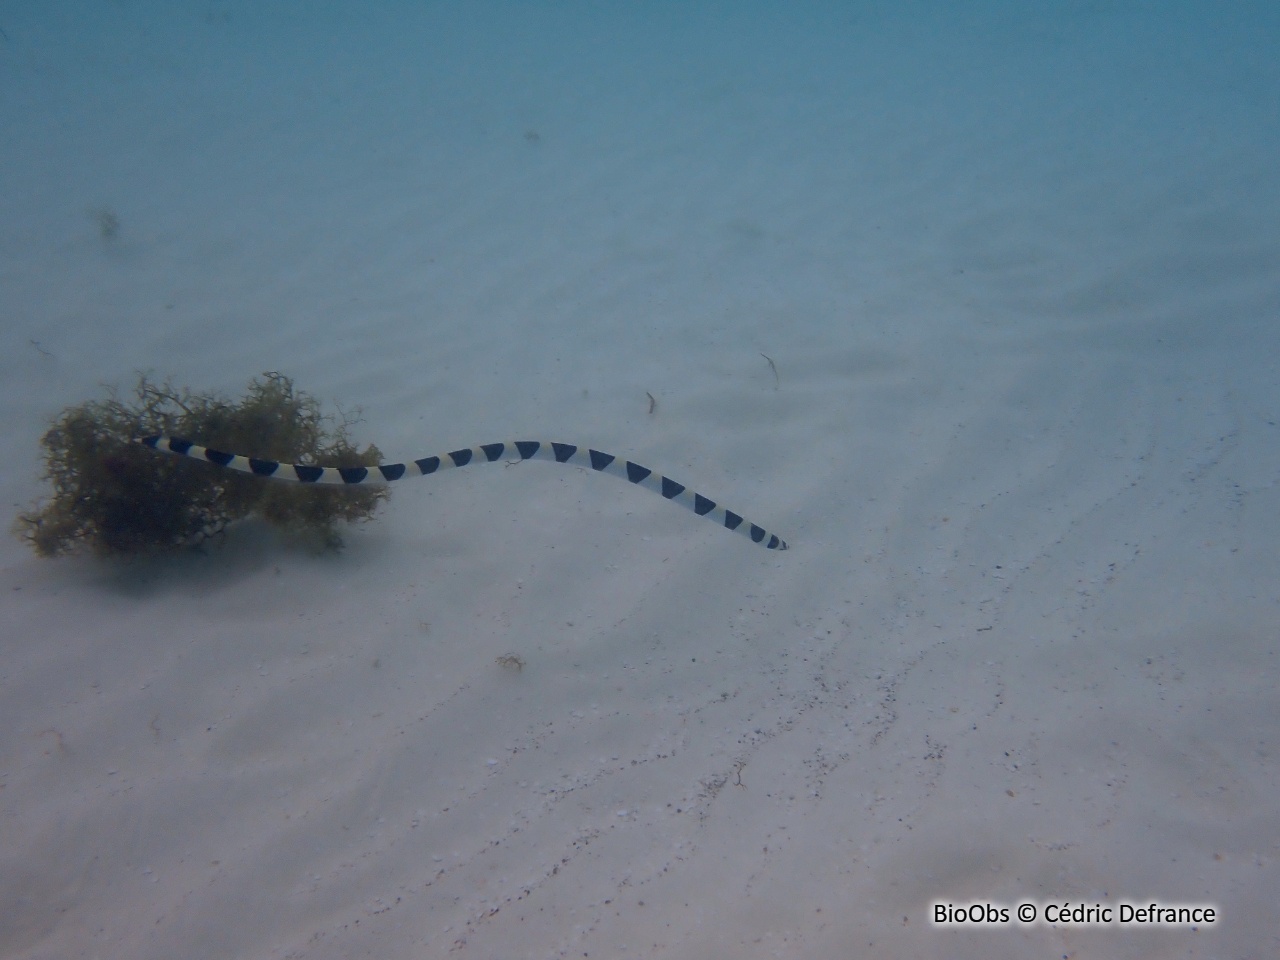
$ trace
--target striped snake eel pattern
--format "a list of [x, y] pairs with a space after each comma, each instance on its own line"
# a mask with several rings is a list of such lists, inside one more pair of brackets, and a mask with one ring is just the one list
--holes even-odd
[[672, 480], [638, 464], [592, 449], [571, 444], [543, 441], [511, 441], [491, 443], [403, 463], [384, 464], [371, 467], [326, 467], [283, 463], [223, 452], [174, 437], [152, 435], [136, 441], [155, 450], [188, 457], [252, 475], [310, 484], [349, 485], [392, 482], [406, 477], [427, 476], [442, 470], [505, 460], [544, 460], [586, 468], [616, 476], [643, 487], [771, 550], [787, 550], [785, 541], [734, 512]]

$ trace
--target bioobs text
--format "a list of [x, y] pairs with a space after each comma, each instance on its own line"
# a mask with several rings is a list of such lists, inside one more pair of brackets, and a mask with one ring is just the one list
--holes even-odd
[[989, 903], [960, 906], [948, 903], [946, 904], [933, 904], [933, 923], [938, 924], [1008, 924], [1010, 920], [1010, 912], [1008, 907], [998, 907]]

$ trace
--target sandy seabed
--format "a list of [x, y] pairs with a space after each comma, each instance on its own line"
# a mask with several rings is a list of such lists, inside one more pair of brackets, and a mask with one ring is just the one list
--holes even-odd
[[[40, 495], [38, 438], [59, 410], [146, 370], [231, 395], [268, 369], [363, 416], [353, 432], [397, 461], [489, 441], [530, 438], [587, 443], [674, 477], [788, 539], [792, 550], [770, 553], [616, 479], [542, 463], [480, 467], [400, 484], [377, 521], [349, 530], [343, 551], [317, 556], [249, 522], [208, 552], [127, 564], [34, 558], [15, 538], [0, 546], [0, 955], [7, 957], [1253, 957], [1277, 951], [1280, 544], [1280, 372], [1276, 77], [1261, 25], [1192, 3], [1154, 32], [1116, 12], [1058, 22], [910, 9], [891, 16], [798, 6], [792, 20], [682, 12], [551, 13], [538, 5], [338, 14], [303, 25], [232, 2], [190, 10], [106, 5], [72, 22], [40, 10], [1, 18], [5, 130], [0, 252], [2, 492], [15, 513]], [[933, 904], [1212, 904], [1212, 926], [935, 925]]]

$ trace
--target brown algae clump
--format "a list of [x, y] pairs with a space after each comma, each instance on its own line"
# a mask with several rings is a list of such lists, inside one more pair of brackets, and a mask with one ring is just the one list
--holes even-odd
[[291, 378], [270, 371], [251, 381], [243, 399], [232, 401], [140, 377], [130, 399], [111, 393], [106, 400], [90, 401], [65, 409], [42, 439], [46, 478], [53, 487], [52, 496], [18, 516], [14, 530], [42, 556], [54, 556], [84, 548], [98, 555], [155, 553], [193, 545], [223, 533], [235, 521], [256, 515], [289, 532], [306, 534], [325, 546], [339, 547], [338, 521], [365, 521], [388, 495], [386, 486], [339, 488], [272, 482], [182, 458], [163, 457], [133, 441], [154, 433], [187, 438], [215, 449], [245, 452], [262, 459], [329, 466], [373, 466], [383, 458], [374, 445], [359, 451], [347, 436], [348, 420], [325, 417], [317, 400], [295, 388]]

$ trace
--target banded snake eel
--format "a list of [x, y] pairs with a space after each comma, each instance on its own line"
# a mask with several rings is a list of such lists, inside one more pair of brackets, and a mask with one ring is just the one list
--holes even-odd
[[788, 550], [785, 540], [680, 483], [629, 460], [578, 445], [545, 441], [504, 441], [451, 451], [442, 455], [425, 457], [406, 463], [391, 463], [368, 467], [328, 467], [286, 463], [223, 452], [176, 437], [153, 435], [136, 440], [153, 450], [183, 456], [252, 475], [308, 484], [348, 485], [388, 483], [407, 477], [427, 476], [446, 469], [507, 460], [541, 460], [586, 468], [622, 478], [637, 486], [643, 487], [771, 550]]

